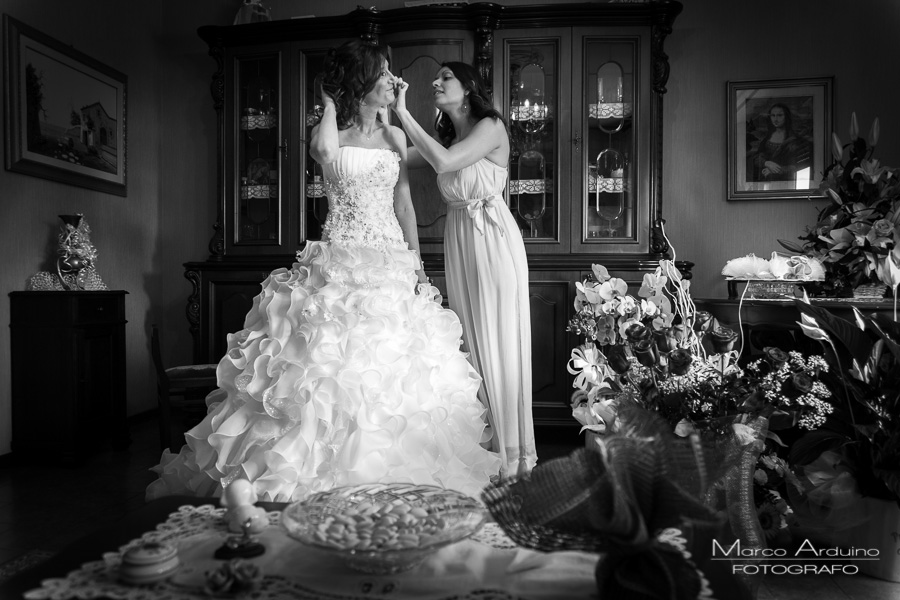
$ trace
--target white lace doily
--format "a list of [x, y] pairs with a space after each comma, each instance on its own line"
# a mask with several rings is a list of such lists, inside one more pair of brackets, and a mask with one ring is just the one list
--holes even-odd
[[[24, 597], [30, 600], [56, 600], [106, 598], [117, 600], [194, 600], [198, 598], [209, 598], [199, 586], [187, 586], [177, 577], [152, 585], [132, 586], [119, 580], [118, 569], [124, 553], [132, 547], [147, 542], [163, 542], [176, 545], [182, 557], [190, 556], [189, 547], [204, 544], [208, 548], [220, 543], [229, 535], [225, 519], [225, 509], [209, 505], [197, 506], [182, 506], [155, 529], [121, 547], [117, 551], [105, 553], [100, 561], [88, 562], [64, 577], [43, 580], [42, 587], [27, 592]], [[284, 574], [285, 567], [268, 569], [268, 562], [261, 563], [264, 576], [260, 588], [252, 593], [252, 598], [262, 600], [289, 598], [301, 600], [359, 600], [372, 597], [372, 586], [379, 586], [376, 595], [381, 598], [403, 598], [403, 573], [391, 576], [370, 576], [370, 584], [363, 581], [367, 576], [359, 575], [357, 584], [358, 592], [348, 595], [346, 590], [339, 593], [324, 592], [320, 589], [312, 589]], [[487, 523], [471, 540], [490, 547], [484, 550], [515, 550], [516, 546], [495, 523]], [[448, 589], [440, 600], [516, 600], [519, 596], [497, 589], [477, 589], [454, 593]], [[281, 532], [279, 522], [280, 512], [269, 512], [270, 525], [264, 533], [270, 535], [270, 539], [283, 538], [289, 549], [298, 544]], [[188, 560], [183, 560], [182, 571], [192, 569]], [[270, 545], [268, 549], [277, 555], [277, 550]]]

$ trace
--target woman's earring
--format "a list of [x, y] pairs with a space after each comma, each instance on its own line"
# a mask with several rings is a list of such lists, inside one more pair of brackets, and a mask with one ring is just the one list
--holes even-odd
[[469, 108], [468, 104], [466, 103], [465, 102], [462, 106], [462, 111], [464, 112], [468, 112]]

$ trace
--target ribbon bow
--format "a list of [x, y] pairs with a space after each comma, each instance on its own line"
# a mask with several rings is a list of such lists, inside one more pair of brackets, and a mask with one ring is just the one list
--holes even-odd
[[809, 263], [810, 259], [806, 256], [792, 256], [787, 259], [787, 266], [794, 279], [807, 279], [811, 275], [813, 271], [812, 267]]
[[473, 219], [476, 230], [483, 235], [485, 234], [484, 225], [486, 220], [493, 222], [498, 228], [501, 234], [504, 235], [497, 212], [497, 202], [503, 200], [499, 194], [495, 194], [482, 199], [476, 200], [467, 204], [466, 209], [469, 217]]
[[713, 560], [713, 540], [725, 541], [722, 518], [706, 503], [707, 476], [718, 476], [719, 462], [731, 463], [738, 457], [722, 456], [718, 462], [697, 439], [676, 438], [671, 434], [654, 433], [656, 416], [643, 411], [631, 415], [628, 406], [622, 407], [624, 420], [635, 430], [628, 434], [601, 435], [595, 448], [584, 448], [535, 468], [528, 478], [507, 480], [489, 485], [482, 493], [482, 499], [497, 523], [517, 544], [540, 550], [578, 550], [602, 553], [594, 573], [600, 597], [648, 600], [691, 600], [710, 592], [717, 598], [749, 599], [751, 589], [730, 571], [730, 562]]

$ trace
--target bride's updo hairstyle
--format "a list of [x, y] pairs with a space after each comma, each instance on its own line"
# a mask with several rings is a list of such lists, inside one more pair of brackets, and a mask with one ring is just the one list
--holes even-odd
[[345, 43], [338, 47], [330, 49], [324, 61], [322, 79], [322, 91], [333, 99], [335, 103], [337, 124], [340, 129], [345, 129], [351, 125], [359, 110], [359, 104], [374, 87], [380, 76], [386, 59], [389, 60], [388, 52], [385, 47], [355, 39]]
[[[451, 61], [442, 63], [442, 67], [449, 68], [461, 83], [464, 89], [469, 92], [467, 99], [470, 113], [478, 120], [487, 117], [499, 119], [507, 127], [506, 122], [502, 115], [493, 105], [492, 98], [477, 69], [467, 63]], [[439, 110], [435, 123], [435, 129], [442, 144], [447, 148], [456, 135], [452, 122], [449, 116]]]

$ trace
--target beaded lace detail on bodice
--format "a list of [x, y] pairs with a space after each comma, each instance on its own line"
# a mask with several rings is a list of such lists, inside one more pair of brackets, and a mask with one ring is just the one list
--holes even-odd
[[407, 247], [394, 210], [394, 190], [399, 174], [399, 155], [391, 150], [344, 146], [340, 148], [338, 159], [333, 163], [324, 165], [325, 187], [329, 202], [329, 211], [323, 231], [323, 240], [346, 246], [362, 246], [380, 249], [388, 247]]

